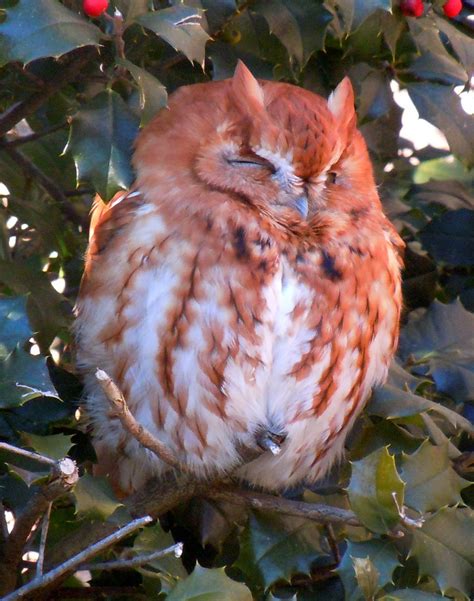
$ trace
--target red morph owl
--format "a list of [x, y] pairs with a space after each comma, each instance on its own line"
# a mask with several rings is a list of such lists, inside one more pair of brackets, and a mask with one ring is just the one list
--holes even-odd
[[[256, 80], [241, 62], [232, 79], [182, 87], [170, 97], [169, 109], [163, 109], [138, 137], [133, 159], [137, 178], [131, 192], [119, 194], [107, 205], [99, 201], [93, 212], [85, 272], [77, 305], [77, 363], [86, 383], [87, 407], [93, 426], [100, 473], [107, 474], [116, 487], [128, 492], [169, 468], [132, 438], [113, 415], [93, 373], [99, 366], [118, 383], [136, 420], [168, 446], [196, 477], [220, 476], [236, 469], [235, 474], [252, 485], [279, 490], [303, 481], [311, 482], [323, 476], [341, 454], [347, 434], [374, 387], [384, 382], [397, 343], [401, 302], [400, 272], [403, 243], [381, 209], [366, 145], [356, 126], [353, 91], [348, 77], [339, 84], [328, 100], [291, 84]], [[259, 447], [265, 450], [258, 458], [239, 467], [242, 452]]]

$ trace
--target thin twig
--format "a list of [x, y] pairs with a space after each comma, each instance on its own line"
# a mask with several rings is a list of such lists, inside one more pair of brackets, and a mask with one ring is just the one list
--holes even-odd
[[176, 557], [180, 557], [182, 553], [183, 547], [183, 543], [176, 543], [166, 549], [136, 556], [131, 558], [125, 558], [106, 562], [88, 563], [80, 566], [80, 570], [105, 570], [124, 569], [138, 567], [149, 563], [172, 553], [174, 553]]
[[32, 451], [27, 450], [22, 448], [16, 447], [7, 443], [0, 442], [0, 450], [4, 450], [12, 453], [26, 457], [35, 461], [47, 464], [51, 467], [55, 467], [57, 465], [57, 461], [45, 456]]
[[30, 594], [44, 588], [58, 580], [64, 575], [74, 570], [88, 559], [105, 549], [109, 546], [116, 543], [140, 528], [152, 522], [154, 518], [146, 516], [133, 520], [115, 532], [80, 552], [53, 569], [39, 577], [35, 578], [31, 581], [10, 594], [4, 597], [2, 601], [17, 601], [23, 599], [27, 599]]
[[130, 586], [88, 586], [86, 587], [63, 587], [49, 594], [47, 598], [50, 601], [56, 600], [61, 601], [65, 599], [92, 599], [94, 600], [103, 599], [114, 596], [118, 596], [129, 599], [134, 598], [147, 601], [151, 598], [142, 591], [138, 586], [134, 587]]
[[86, 64], [92, 60], [97, 54], [97, 49], [89, 47], [84, 47], [71, 52], [58, 62], [62, 65], [58, 71], [57, 75], [44, 82], [39, 91], [34, 93], [26, 99], [11, 106], [0, 115], [0, 136], [4, 135], [24, 118], [29, 116], [42, 106], [50, 97], [72, 80], [80, 73], [82, 73]]
[[5, 510], [4, 506], [2, 502], [0, 502], [0, 541], [4, 541], [8, 539], [9, 533], [8, 526], [5, 514]]
[[36, 181], [60, 206], [62, 211], [70, 221], [77, 225], [86, 226], [86, 220], [76, 211], [74, 207], [66, 197], [61, 188], [57, 185], [55, 181], [48, 176], [40, 169], [24, 154], [9, 144], [4, 139], [0, 141], [0, 145], [26, 176]]
[[0, 595], [10, 592], [15, 586], [18, 571], [25, 545], [30, 537], [34, 527], [47, 509], [50, 503], [70, 490], [78, 480], [78, 470], [74, 461], [67, 457], [55, 463], [49, 481], [38, 488], [34, 495], [29, 500], [24, 509], [16, 518], [13, 529], [9, 536], [0, 549]]
[[169, 448], [153, 436], [149, 431], [136, 421], [129, 409], [124, 397], [119, 388], [106, 372], [98, 368], [95, 375], [103, 391], [111, 405], [114, 411], [116, 416], [121, 422], [124, 428], [143, 446], [154, 453], [161, 460], [172, 467], [183, 473], [187, 472], [187, 466], [180, 461]]
[[42, 576], [43, 572], [45, 551], [51, 511], [52, 503], [50, 502], [46, 511], [43, 517], [41, 529], [40, 543], [38, 553], [39, 553], [37, 562], [36, 567], [36, 573], [37, 577]]
[[6, 143], [7, 144], [14, 147], [30, 142], [35, 141], [51, 134], [66, 127], [69, 123], [66, 121], [59, 124], [53, 126], [49, 128], [43, 130], [39, 132], [35, 132], [28, 135], [18, 137], [11, 139], [7, 138]]
[[211, 499], [225, 501], [233, 504], [242, 505], [260, 510], [273, 511], [286, 515], [308, 519], [321, 523], [337, 523], [346, 524], [354, 526], [362, 526], [354, 513], [351, 511], [328, 505], [309, 503], [287, 499], [282, 497], [234, 488], [228, 487], [222, 488], [213, 488], [203, 496]]

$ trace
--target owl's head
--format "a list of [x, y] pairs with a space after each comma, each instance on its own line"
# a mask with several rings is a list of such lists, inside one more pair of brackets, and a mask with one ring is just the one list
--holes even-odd
[[353, 91], [349, 78], [344, 78], [327, 100], [311, 92], [290, 84], [267, 81], [257, 81], [240, 60], [232, 79], [195, 85], [182, 88], [172, 95], [168, 111], [162, 111], [152, 124], [139, 137], [134, 160], [137, 171], [138, 185], [161, 181], [179, 184], [198, 182], [208, 190], [224, 192], [226, 201], [252, 206], [283, 223], [308, 222], [321, 208], [341, 212], [358, 209], [368, 210], [379, 203], [365, 143], [356, 128]]

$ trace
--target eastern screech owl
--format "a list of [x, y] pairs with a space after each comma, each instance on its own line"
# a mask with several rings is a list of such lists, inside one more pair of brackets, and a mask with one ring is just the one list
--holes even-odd
[[402, 241], [382, 212], [364, 139], [357, 130], [352, 86], [346, 77], [327, 100], [290, 84], [256, 80], [241, 62], [232, 79], [183, 87], [172, 95], [168, 106], [139, 134], [133, 160], [137, 178], [131, 193], [118, 195], [107, 207], [100, 200], [94, 210], [84, 278], [77, 306], [78, 365], [85, 377], [88, 411], [93, 423], [99, 467], [121, 491], [131, 491], [167, 467], [130, 437], [112, 415], [93, 375], [97, 366], [105, 370], [119, 385], [135, 418], [163, 442], [199, 477], [229, 473], [239, 462], [242, 450], [262, 446], [268, 449], [255, 460], [239, 468], [235, 474], [250, 483], [274, 490], [321, 477], [342, 452], [346, 435], [374, 386], [384, 381], [397, 341], [401, 302], [400, 277]]

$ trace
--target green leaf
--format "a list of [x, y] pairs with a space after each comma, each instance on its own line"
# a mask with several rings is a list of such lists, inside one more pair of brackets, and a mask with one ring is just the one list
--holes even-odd
[[427, 310], [418, 310], [411, 313], [407, 324], [402, 330], [400, 338], [399, 354], [406, 361], [410, 358], [419, 363], [426, 363], [438, 389], [461, 401], [474, 398], [474, 314], [466, 310], [459, 299], [449, 304], [444, 304], [435, 300]]
[[352, 558], [353, 567], [356, 577], [357, 582], [366, 599], [373, 599], [375, 594], [379, 589], [379, 574], [369, 557], [363, 558], [356, 558]]
[[352, 463], [352, 475], [348, 489], [351, 507], [364, 525], [374, 532], [387, 533], [395, 527], [399, 520], [399, 512], [393, 495], [395, 495], [400, 508], [403, 504], [404, 485], [397, 472], [393, 456], [385, 448], [376, 451], [363, 459]]
[[397, 361], [393, 361], [389, 371], [388, 379], [385, 385], [375, 390], [367, 409], [368, 413], [378, 415], [390, 419], [402, 418], [416, 415], [426, 411], [433, 411], [441, 415], [452, 424], [469, 432], [473, 431], [471, 423], [456, 412], [441, 404], [430, 400], [418, 395], [412, 392], [425, 381], [415, 377], [403, 369]]
[[7, 18], [0, 26], [0, 66], [11, 61], [19, 61], [26, 64], [36, 59], [51, 56], [56, 58], [76, 48], [91, 45], [98, 45], [102, 35], [99, 29], [78, 15], [64, 7], [56, 0], [20, 0], [17, 4], [7, 10]]
[[65, 152], [70, 153], [76, 165], [78, 184], [90, 180], [104, 200], [109, 200], [119, 189], [127, 189], [133, 181], [134, 177], [130, 162], [133, 143], [138, 131], [138, 120], [128, 108], [120, 96], [113, 91], [109, 90], [96, 95], [88, 104], [83, 106], [73, 119], [68, 143]]
[[436, 25], [441, 32], [448, 38], [449, 42], [463, 65], [467, 73], [471, 73], [474, 72], [474, 48], [471, 37], [462, 33], [462, 31], [455, 26], [455, 22], [439, 16], [434, 13], [433, 15]]
[[105, 478], [99, 477], [94, 477], [86, 473], [80, 478], [73, 491], [76, 501], [76, 511], [80, 514], [85, 514], [89, 517], [105, 519], [111, 515], [116, 509], [122, 505], [116, 498], [109, 483]]
[[143, 14], [152, 9], [153, 5], [153, 0], [114, 0], [115, 7], [119, 9], [125, 18], [126, 25], [132, 23], [135, 18], [139, 15]]
[[[159, 523], [148, 527], [142, 530], [135, 539], [133, 549], [138, 554], [144, 554], [167, 548], [175, 544], [175, 541], [170, 533], [163, 530]], [[162, 573], [168, 574], [174, 578], [184, 579], [187, 575], [187, 572], [183, 565], [182, 561], [173, 554], [169, 554], [161, 558], [154, 560], [148, 564]]]
[[206, 569], [197, 565], [191, 575], [187, 578], [179, 582], [167, 597], [167, 601], [252, 601], [252, 596], [249, 590], [244, 584], [236, 582], [229, 578], [225, 573], [223, 568], [217, 569]]
[[448, 451], [448, 444], [436, 446], [425, 441], [419, 449], [411, 455], [403, 455], [401, 465], [401, 477], [405, 483], [405, 504], [423, 513], [436, 510], [443, 506], [462, 503], [461, 490], [470, 484], [467, 480], [462, 479], [452, 467]]
[[315, 3], [310, 0], [259, 0], [251, 6], [253, 10], [262, 15], [267, 20], [270, 30], [281, 42], [287, 50], [290, 57], [295, 59], [302, 69], [310, 58], [315, 51], [323, 49], [327, 28], [333, 17], [329, 11], [320, 3]]
[[247, 525], [241, 536], [241, 547], [239, 557], [234, 565], [244, 573], [247, 581], [257, 588], [267, 589], [271, 584], [281, 579], [289, 581], [295, 573], [309, 573], [312, 563], [318, 559], [324, 562], [329, 556], [330, 551], [324, 538], [321, 534], [317, 525], [307, 520], [259, 512], [252, 512]]
[[465, 167], [461, 162], [451, 155], [445, 157], [424, 161], [415, 169], [413, 176], [413, 181], [417, 184], [422, 184], [431, 180], [455, 180], [458, 182], [472, 183], [472, 172]]
[[474, 514], [471, 509], [444, 508], [423, 524], [422, 528], [413, 530], [413, 542], [411, 553], [418, 560], [420, 575], [431, 575], [437, 582], [443, 593], [451, 589], [456, 589], [468, 597], [474, 580], [474, 547], [471, 543], [474, 539]]
[[50, 458], [58, 460], [64, 458], [67, 454], [72, 445], [72, 436], [67, 436], [63, 434], [44, 436], [37, 436], [33, 434], [28, 434], [26, 437], [27, 445], [33, 448], [37, 452]]
[[5, 358], [19, 343], [23, 343], [31, 337], [31, 330], [26, 311], [26, 297], [0, 297], [0, 358]]
[[449, 211], [431, 221], [425, 227], [419, 234], [422, 243], [424, 247], [436, 261], [440, 261], [454, 266], [458, 265], [467, 267], [474, 266], [474, 210], [463, 209], [453, 211]]
[[387, 584], [392, 582], [392, 575], [395, 569], [400, 563], [398, 559], [397, 551], [392, 542], [378, 539], [374, 539], [369, 541], [359, 543], [348, 541], [346, 550], [337, 571], [343, 583], [345, 592], [345, 601], [357, 601], [362, 598], [361, 590], [358, 587], [358, 581], [356, 577], [354, 559], [363, 558], [369, 558], [372, 564], [377, 571], [378, 575], [378, 588], [382, 588]]
[[163, 39], [172, 46], [175, 50], [183, 53], [191, 62], [195, 61], [204, 67], [205, 53], [205, 46], [210, 37], [202, 27], [203, 11], [183, 4], [177, 4], [177, 5], [157, 11], [145, 14], [137, 17], [136, 21], [144, 27], [152, 31]]
[[452, 152], [470, 167], [474, 164], [474, 120], [468, 118], [461, 105], [459, 97], [451, 88], [433, 83], [423, 82], [421, 83], [410, 83], [407, 87], [409, 94], [421, 117], [425, 119], [440, 129], [446, 136]]
[[168, 95], [165, 87], [150, 73], [127, 60], [120, 60], [119, 64], [123, 65], [130, 73], [139, 87], [141, 118], [141, 126], [145, 125], [157, 114], [159, 110], [167, 106], [167, 101]]
[[379, 10], [391, 12], [391, 0], [338, 0], [337, 5], [343, 16], [346, 32], [354, 31], [359, 28], [362, 23], [377, 10]]

